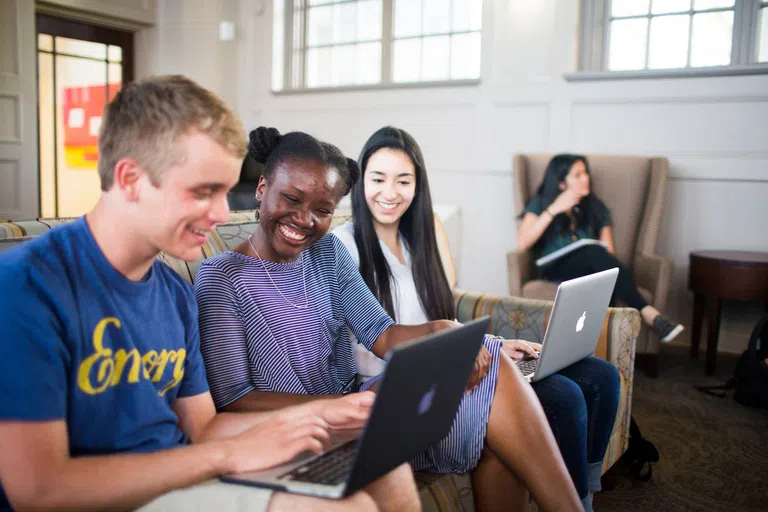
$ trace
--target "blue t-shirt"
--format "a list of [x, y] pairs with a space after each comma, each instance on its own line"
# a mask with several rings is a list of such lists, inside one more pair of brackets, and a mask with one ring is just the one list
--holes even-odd
[[[187, 443], [171, 406], [176, 398], [192, 396], [209, 391], [200, 352], [196, 302], [191, 287], [175, 272], [157, 260], [141, 282], [129, 281], [110, 264], [100, 249], [83, 217], [0, 254], [0, 369], [0, 420], [41, 421], [66, 420], [71, 456], [155, 451]], [[0, 510], [9, 505], [0, 485]]]

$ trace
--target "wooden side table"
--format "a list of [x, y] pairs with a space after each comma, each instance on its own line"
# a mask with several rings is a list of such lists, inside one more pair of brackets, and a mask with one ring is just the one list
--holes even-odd
[[690, 253], [689, 288], [694, 294], [694, 305], [691, 341], [691, 358], [698, 358], [702, 316], [706, 312], [708, 320], [708, 335], [706, 361], [706, 374], [711, 375], [715, 372], [722, 300], [759, 301], [768, 306], [768, 253], [737, 251], [698, 251]]

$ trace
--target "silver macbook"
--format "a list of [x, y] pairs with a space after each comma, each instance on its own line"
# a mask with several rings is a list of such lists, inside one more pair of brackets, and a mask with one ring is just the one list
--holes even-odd
[[525, 359], [516, 363], [528, 382], [536, 382], [594, 353], [619, 272], [618, 267], [579, 278], [562, 282], [558, 287], [542, 344], [542, 350], [538, 359]]
[[271, 488], [287, 492], [330, 498], [344, 498], [422, 452], [448, 434], [452, 425], [490, 321], [487, 316], [469, 322], [458, 328], [441, 331], [397, 347], [389, 353], [386, 366], [372, 411], [362, 431], [336, 431], [332, 436], [329, 451], [320, 456], [313, 453], [305, 453], [288, 463], [265, 471], [227, 475], [220, 478], [226, 482]]

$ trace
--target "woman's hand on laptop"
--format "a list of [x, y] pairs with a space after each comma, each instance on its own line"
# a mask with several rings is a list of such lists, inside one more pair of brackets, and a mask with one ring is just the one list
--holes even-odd
[[313, 402], [316, 408], [316, 412], [323, 420], [327, 422], [331, 429], [353, 429], [362, 427], [369, 415], [376, 396], [374, 392], [370, 391], [363, 391], [365, 392], [352, 393], [339, 398], [334, 398], [317, 400]]
[[476, 389], [489, 370], [491, 361], [491, 355], [483, 344], [479, 352], [467, 386], [467, 393], [470, 393]]
[[521, 340], [505, 340], [502, 341], [502, 348], [508, 356], [514, 360], [520, 360], [526, 358], [538, 358], [542, 348], [541, 344], [533, 342], [528, 342]]

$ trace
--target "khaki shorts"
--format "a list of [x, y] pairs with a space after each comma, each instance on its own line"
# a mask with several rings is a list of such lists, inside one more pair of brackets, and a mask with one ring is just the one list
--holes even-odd
[[208, 511], [225, 512], [262, 512], [266, 511], [273, 492], [269, 490], [249, 486], [223, 483], [217, 480], [208, 480], [208, 481], [186, 488], [175, 490], [161, 496], [139, 509], [142, 512]]

